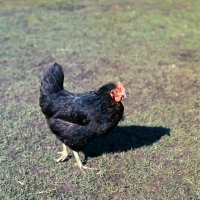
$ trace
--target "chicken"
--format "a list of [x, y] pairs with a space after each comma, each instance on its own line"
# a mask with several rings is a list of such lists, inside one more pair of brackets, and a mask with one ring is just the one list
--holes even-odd
[[117, 126], [118, 123], [122, 117], [125, 108], [121, 102], [126, 97], [125, 90], [121, 82], [117, 82], [117, 84], [111, 83], [106, 84], [96, 91], [91, 91], [80, 94], [74, 94], [65, 90], [63, 87], [64, 77], [62, 67], [56, 63], [45, 70], [43, 79], [41, 82], [39, 103], [42, 111], [45, 116], [50, 129], [63, 144], [63, 151], [58, 153], [62, 156], [56, 160], [57, 162], [64, 161], [68, 156], [67, 148], [69, 147], [73, 152], [78, 166], [82, 172], [89, 167], [84, 166], [80, 160], [78, 154], [91, 140], [107, 133]]

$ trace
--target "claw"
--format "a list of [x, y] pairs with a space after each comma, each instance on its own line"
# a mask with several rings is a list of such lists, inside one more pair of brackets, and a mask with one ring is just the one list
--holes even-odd
[[80, 170], [84, 173], [86, 172], [84, 171], [88, 169], [91, 170], [97, 170], [97, 168], [92, 168], [82, 165], [83, 164], [79, 165], [78, 163], [76, 163], [73, 165], [79, 167]]
[[[74, 155], [76, 159], [77, 163], [75, 163], [75, 166], [78, 166], [81, 171], [85, 174], [85, 170], [89, 169], [96, 170], [97, 170], [96, 168], [92, 168], [84, 166], [80, 160], [80, 159], [77, 152], [75, 151], [73, 151]], [[64, 143], [63, 146], [63, 150], [59, 152], [56, 153], [62, 155], [57, 159], [54, 160], [57, 162], [62, 162], [66, 160], [68, 156], [67, 147]]]
[[76, 159], [77, 163], [75, 163], [75, 166], [78, 166], [81, 171], [85, 174], [85, 171], [84, 170], [90, 169], [94, 170], [98, 170], [95, 168], [91, 168], [84, 166], [81, 162], [77, 152], [73, 151], [74, 155]]
[[57, 159], [54, 160], [57, 162], [62, 162], [66, 160], [68, 156], [69, 155], [64, 152], [58, 152], [57, 153], [62, 155]]
[[57, 162], [62, 162], [66, 160], [68, 156], [67, 148], [63, 143], [63, 151], [57, 152], [57, 154], [61, 154], [61, 156], [57, 159], [54, 160]]

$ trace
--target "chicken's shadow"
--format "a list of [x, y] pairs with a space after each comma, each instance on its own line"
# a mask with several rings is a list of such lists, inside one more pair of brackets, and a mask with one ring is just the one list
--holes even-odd
[[85, 162], [87, 162], [87, 158], [90, 157], [96, 157], [100, 156], [105, 153], [109, 153], [124, 152], [132, 149], [139, 148], [143, 146], [146, 146], [151, 145], [161, 139], [162, 136], [166, 135], [170, 136], [170, 128], [158, 127], [157, 127], [135, 126], [131, 125], [133, 126], [118, 126], [111, 132], [108, 135], [102, 136], [91, 141], [83, 151], [82, 151], [85, 155]]

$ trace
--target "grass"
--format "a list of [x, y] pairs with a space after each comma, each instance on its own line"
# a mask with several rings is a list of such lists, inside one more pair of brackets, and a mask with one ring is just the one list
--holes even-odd
[[[1, 143], [0, 167], [1, 188], [0, 199], [10, 199], [14, 200], [23, 199], [120, 199], [185, 199], [195, 200], [200, 198], [200, 177], [199, 173], [200, 159], [200, 136], [199, 132], [200, 124], [200, 66], [200, 12], [200, 4], [198, 0], [187, 1], [183, 0], [153, 1], [143, 0], [139, 2], [123, 1], [95, 1], [85, 0], [81, 2], [75, 1], [15, 1], [0, 1], [0, 79], [1, 99], [0, 103]], [[61, 149], [61, 144], [49, 131], [39, 107], [38, 103], [40, 83], [43, 71], [51, 62], [57, 62], [63, 66], [65, 74], [65, 86], [68, 91], [79, 92], [96, 89], [107, 82], [121, 80], [126, 88], [128, 99], [124, 101], [125, 111], [125, 120], [120, 123], [118, 128], [105, 137], [99, 138], [90, 143], [80, 155], [82, 160], [86, 159], [86, 165], [98, 168], [98, 174], [94, 171], [88, 171], [85, 176], [74, 165], [75, 160], [72, 154], [68, 161], [57, 164], [54, 160], [57, 156], [56, 152]]]

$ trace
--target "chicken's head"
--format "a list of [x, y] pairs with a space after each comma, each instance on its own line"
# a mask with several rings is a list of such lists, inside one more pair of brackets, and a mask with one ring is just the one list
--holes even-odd
[[120, 82], [117, 82], [116, 87], [116, 88], [110, 91], [110, 94], [112, 98], [115, 102], [119, 102], [125, 98], [128, 98], [126, 97], [125, 88], [124, 89], [123, 84]]

